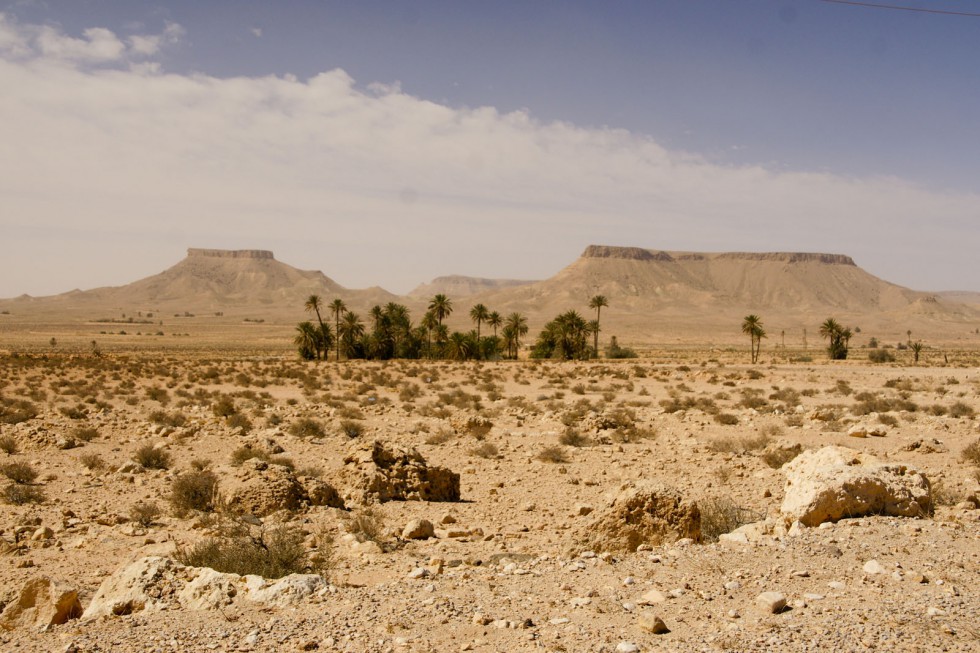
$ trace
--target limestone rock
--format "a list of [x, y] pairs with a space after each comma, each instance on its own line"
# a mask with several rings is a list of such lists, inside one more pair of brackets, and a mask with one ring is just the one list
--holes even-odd
[[430, 521], [423, 519], [412, 519], [405, 527], [402, 532], [402, 539], [408, 539], [415, 540], [428, 539], [436, 536], [434, 526]]
[[341, 475], [353, 499], [362, 503], [412, 500], [429, 501], [460, 501], [460, 475], [446, 468], [429, 466], [421, 455], [414, 449], [408, 450], [386, 446], [380, 442], [374, 442], [368, 461], [363, 457], [349, 457], [345, 460], [346, 466]]
[[787, 478], [784, 500], [780, 511], [787, 522], [798, 521], [811, 528], [824, 522], [872, 514], [912, 517], [928, 515], [933, 507], [929, 480], [920, 472], [903, 464], [882, 463], [870, 455], [848, 448], [833, 446], [803, 453], [784, 467]]
[[664, 621], [659, 617], [650, 612], [644, 612], [639, 615], [638, 626], [644, 631], [655, 634], [664, 634], [670, 632]]
[[178, 593], [176, 598], [184, 608], [192, 610], [202, 610], [215, 609], [229, 605], [233, 602], [238, 593], [237, 585], [240, 577], [234, 574], [221, 573], [209, 568], [200, 568], [194, 578]]
[[773, 614], [778, 613], [786, 609], [786, 598], [782, 593], [773, 591], [767, 591], [758, 595], [756, 599], [756, 604], [766, 612]]
[[254, 578], [261, 582], [260, 586], [250, 588], [247, 598], [252, 601], [268, 605], [283, 607], [296, 603], [307, 597], [320, 592], [326, 589], [327, 584], [323, 577], [315, 574], [293, 574], [274, 581], [269, 581], [256, 577], [246, 577], [250, 579]]
[[46, 577], [40, 577], [28, 581], [21, 589], [16, 599], [9, 603], [0, 615], [0, 628], [8, 631], [17, 628], [26, 628], [44, 630], [53, 625], [64, 624], [69, 620], [78, 618], [82, 613], [82, 608], [78, 598], [78, 592], [69, 586]]
[[87, 621], [104, 616], [118, 616], [132, 614], [146, 610], [157, 611], [166, 609], [176, 602], [176, 595], [183, 584], [180, 574], [183, 567], [172, 559], [154, 556], [143, 558], [114, 573], [104, 580], [87, 608], [82, 615], [82, 620]]
[[259, 517], [265, 516], [280, 510], [295, 510], [301, 507], [306, 496], [304, 489], [289, 468], [281, 465], [265, 463], [256, 459], [251, 459], [242, 464], [238, 479], [232, 482], [228, 497], [228, 505], [233, 511], [250, 514]]
[[628, 483], [609, 506], [596, 512], [597, 516], [592, 522], [581, 528], [573, 535], [575, 551], [588, 550], [599, 552], [633, 552], [642, 544], [653, 545], [674, 542], [683, 538], [700, 539], [700, 512], [696, 503], [686, 500], [675, 490], [647, 482]]
[[341, 509], [346, 509], [344, 501], [334, 486], [320, 479], [311, 477], [301, 477], [299, 480], [302, 486], [308, 502], [311, 506], [323, 506]]

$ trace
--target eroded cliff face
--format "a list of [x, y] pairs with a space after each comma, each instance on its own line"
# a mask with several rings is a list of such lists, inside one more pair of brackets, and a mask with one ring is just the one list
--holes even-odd
[[652, 250], [634, 247], [622, 247], [598, 245], [589, 245], [583, 253], [581, 258], [599, 258], [644, 261], [674, 262], [679, 261], [699, 261], [717, 259], [795, 263], [815, 262], [825, 264], [855, 266], [855, 262], [849, 256], [837, 254], [797, 252], [737, 252], [715, 253], [681, 252], [669, 252], [661, 250]]
[[268, 250], [234, 250], [212, 249], [188, 248], [187, 253], [188, 258], [200, 258], [198, 257], [213, 258], [244, 259], [253, 259], [274, 260], [273, 252]]

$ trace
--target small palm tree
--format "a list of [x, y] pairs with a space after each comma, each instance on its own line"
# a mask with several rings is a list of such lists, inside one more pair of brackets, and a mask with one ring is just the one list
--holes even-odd
[[487, 324], [493, 328], [494, 332], [495, 339], [497, 335], [497, 330], [503, 322], [501, 315], [496, 311], [491, 311], [486, 320]]
[[459, 361], [466, 360], [473, 351], [471, 338], [466, 334], [457, 331], [452, 333], [449, 337], [447, 344], [447, 354], [450, 359]]
[[296, 327], [296, 334], [294, 337], [294, 343], [297, 347], [298, 352], [301, 358], [305, 360], [312, 360], [316, 357], [317, 337], [316, 327], [309, 321], [300, 322]]
[[509, 353], [512, 353], [512, 358], [517, 359], [520, 346], [520, 338], [528, 333], [528, 326], [526, 317], [518, 312], [514, 312], [507, 317], [505, 325], [505, 330], [510, 329], [510, 344]]
[[452, 301], [445, 294], [436, 294], [430, 302], [428, 309], [434, 313], [439, 324], [441, 325], [444, 318], [448, 317], [453, 311]]
[[341, 323], [341, 332], [340, 341], [344, 349], [345, 356], [349, 358], [356, 352], [357, 344], [364, 335], [364, 326], [357, 314], [352, 312], [347, 312], [344, 317]]
[[597, 327], [593, 332], [594, 338], [593, 348], [595, 357], [598, 357], [598, 338], [599, 330], [598, 326], [602, 307], [608, 307], [608, 301], [606, 297], [600, 294], [592, 297], [589, 302], [589, 308], [596, 309], [596, 320], [595, 320]]
[[914, 363], [919, 363], [920, 355], [924, 347], [921, 341], [917, 341], [911, 345], [910, 348], [914, 356]]
[[829, 340], [828, 353], [832, 360], [842, 360], [847, 358], [847, 341], [851, 337], [850, 330], [844, 328], [833, 318], [828, 318], [820, 327], [819, 332], [821, 336]]
[[[328, 332], [322, 320], [320, 310], [322, 306], [322, 300], [320, 296], [312, 293], [306, 300], [304, 305], [307, 312], [315, 312], [321, 333], [320, 340], [321, 345], [329, 341]], [[317, 348], [316, 357], [319, 361], [320, 357], [320, 349]]]
[[743, 319], [742, 328], [742, 333], [750, 335], [751, 364], [755, 364], [758, 360], [761, 349], [761, 339], [767, 336], [762, 324], [760, 317], [754, 314], [750, 314]]

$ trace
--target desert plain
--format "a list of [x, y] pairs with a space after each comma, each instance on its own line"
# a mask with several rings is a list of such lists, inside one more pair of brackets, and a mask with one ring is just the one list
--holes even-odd
[[[735, 321], [726, 335], [720, 321], [666, 314], [645, 332], [636, 312], [616, 318], [617, 294], [611, 298], [609, 333], [625, 332], [637, 358], [573, 361], [519, 360], [298, 360], [290, 323], [309, 316], [272, 307], [199, 304], [184, 313], [162, 298], [121, 305], [113, 299], [3, 302], [0, 318], [0, 463], [4, 495], [0, 511], [0, 649], [12, 651], [963, 651], [980, 650], [980, 354], [969, 308], [943, 322], [917, 312], [902, 320], [851, 309], [865, 326], [847, 361], [830, 361], [813, 324], [808, 343], [780, 341], [771, 316], [793, 316], [792, 309], [769, 304], [770, 335], [755, 365]], [[932, 337], [920, 360], [893, 346], [894, 360], [875, 364], [861, 345], [875, 332], [887, 343], [901, 342], [910, 323]], [[167, 305], [143, 323], [146, 306]], [[456, 297], [459, 314], [473, 301]], [[245, 566], [234, 573], [207, 565]]]

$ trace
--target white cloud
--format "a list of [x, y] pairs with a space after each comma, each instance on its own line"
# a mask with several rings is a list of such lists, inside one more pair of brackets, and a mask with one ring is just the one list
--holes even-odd
[[250, 31], [253, 36], [257, 38], [261, 38], [263, 35], [263, 31], [260, 27], [255, 27], [250, 30]]
[[[693, 154], [670, 151], [650, 139], [621, 130], [587, 129], [564, 123], [542, 123], [525, 111], [502, 113], [489, 107], [455, 109], [409, 95], [396, 84], [357, 85], [342, 69], [326, 72], [304, 81], [293, 77], [217, 78], [201, 75], [164, 74], [153, 61], [131, 62], [131, 68], [72, 68], [63, 61], [111, 61], [152, 54], [160, 43], [181, 37], [177, 26], [153, 43], [94, 29], [78, 40], [42, 28], [14, 27], [0, 18], [0, 115], [0, 137], [9, 155], [0, 158], [0, 196], [4, 196], [3, 231], [22, 242], [0, 261], [0, 297], [126, 282], [175, 262], [187, 246], [276, 248], [278, 258], [301, 267], [320, 268], [347, 286], [383, 285], [399, 292], [439, 274], [521, 277], [550, 276], [590, 242], [703, 250], [816, 250], [846, 253], [888, 280], [923, 287], [970, 285], [979, 277], [975, 254], [980, 196], [937, 192], [892, 178], [852, 179], [830, 174], [781, 172], [759, 167], [721, 167]], [[67, 263], [50, 252], [75, 251]], [[49, 33], [47, 49], [38, 38]]]

